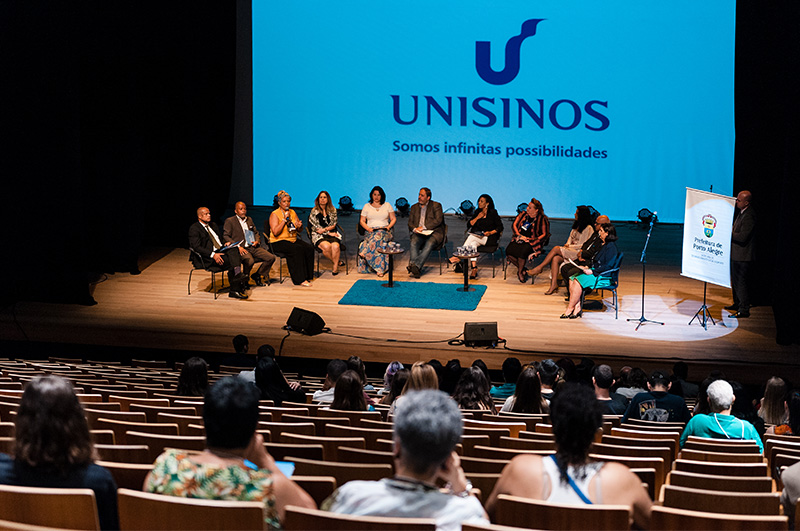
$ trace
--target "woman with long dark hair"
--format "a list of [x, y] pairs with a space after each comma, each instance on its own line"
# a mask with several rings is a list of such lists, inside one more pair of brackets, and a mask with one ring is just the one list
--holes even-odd
[[560, 246], [556, 246], [552, 249], [541, 263], [532, 269], [525, 272], [532, 277], [541, 274], [545, 267], [549, 265], [551, 273], [550, 287], [544, 295], [552, 295], [558, 291], [558, 274], [561, 264], [566, 260], [576, 260], [583, 244], [591, 237], [594, 232], [592, 214], [589, 206], [579, 205], [576, 209], [571, 231], [565, 244]]
[[527, 262], [542, 253], [542, 248], [548, 244], [550, 236], [550, 227], [549, 218], [545, 215], [542, 203], [533, 197], [525, 210], [519, 214], [512, 225], [513, 235], [512, 240], [506, 248], [507, 261], [517, 267], [519, 281], [525, 283], [528, 277], [525, 268]]
[[204, 396], [208, 386], [208, 365], [206, 361], [198, 357], [191, 357], [184, 363], [179, 376], [176, 392], [178, 396]]
[[[487, 194], [480, 194], [477, 204], [478, 208], [467, 224], [467, 236], [463, 246], [474, 248], [487, 245], [496, 245], [503, 231], [503, 226], [502, 221], [495, 207], [494, 202], [491, 196]], [[471, 278], [477, 278], [477, 258], [470, 259], [471, 269]], [[460, 263], [460, 258], [454, 256], [449, 259], [453, 263]], [[459, 272], [459, 265], [456, 266], [456, 271]]]
[[501, 410], [507, 412], [536, 414], [549, 413], [550, 409], [548, 404], [541, 392], [541, 383], [535, 367], [531, 366], [527, 366], [522, 372], [517, 380], [514, 394], [506, 400]]
[[264, 357], [259, 360], [255, 369], [255, 383], [260, 391], [261, 400], [272, 400], [278, 408], [285, 401], [302, 403], [306, 402], [305, 392], [301, 389], [293, 390], [288, 383], [285, 377], [276, 362], [271, 357]]
[[460, 409], [467, 410], [477, 409], [488, 410], [494, 413], [494, 402], [490, 395], [490, 385], [483, 371], [477, 366], [473, 366], [464, 371], [456, 386], [453, 397]]
[[97, 458], [85, 414], [71, 384], [61, 377], [49, 375], [36, 378], [28, 383], [22, 396], [15, 421], [16, 429], [14, 457], [0, 453], [0, 484], [34, 487], [69, 488], [91, 489], [94, 493], [101, 529], [119, 529], [117, 510], [116, 484], [108, 470], [94, 463]]
[[786, 421], [780, 424], [771, 427], [765, 432], [769, 435], [773, 434], [780, 435], [788, 435], [800, 437], [800, 389], [795, 389], [788, 394], [785, 404], [788, 413], [788, 417]]
[[[590, 448], [598, 430], [602, 427], [603, 411], [591, 388], [577, 384], [568, 384], [551, 401], [551, 418], [557, 454], [546, 456], [527, 454], [514, 457], [504, 469], [485, 505], [490, 518], [494, 516], [498, 495], [504, 494], [546, 501], [556, 504], [582, 505], [587, 504], [603, 504], [624, 505], [630, 508], [633, 524], [638, 528], [647, 529], [652, 503], [639, 478], [625, 465], [613, 462], [592, 461], [589, 456]], [[586, 526], [591, 528], [591, 523], [587, 521]]]
[[343, 264], [340, 260], [340, 254], [344, 246], [342, 235], [338, 230], [338, 214], [327, 191], [321, 191], [315, 200], [315, 204], [309, 215], [309, 233], [311, 237], [312, 244], [321, 251], [324, 256], [331, 260], [333, 265], [332, 270], [332, 275], [338, 275], [338, 267]]
[[561, 315], [561, 319], [573, 319], [582, 317], [581, 297], [584, 291], [609, 286], [611, 282], [610, 276], [597, 277], [601, 274], [613, 268], [619, 253], [616, 244], [617, 237], [615, 228], [611, 223], [601, 225], [598, 231], [598, 235], [603, 242], [603, 246], [593, 258], [591, 268], [583, 268], [582, 273], [569, 278], [569, 303], [565, 312]]
[[391, 405], [401, 394], [410, 374], [410, 370], [406, 369], [399, 369], [393, 374], [390, 386], [390, 391], [383, 396], [379, 403], [385, 405]]
[[329, 409], [351, 411], [365, 411], [375, 409], [368, 405], [364, 393], [361, 378], [358, 373], [352, 370], [346, 370], [339, 378], [336, 382], [333, 399]]

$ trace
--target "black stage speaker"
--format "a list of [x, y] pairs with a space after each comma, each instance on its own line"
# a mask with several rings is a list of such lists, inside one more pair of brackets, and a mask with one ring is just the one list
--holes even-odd
[[464, 344], [471, 347], [476, 346], [496, 346], [498, 341], [497, 322], [465, 322], [464, 329]]
[[292, 311], [287, 321], [287, 326], [289, 330], [299, 332], [306, 335], [316, 335], [322, 332], [325, 327], [325, 322], [317, 313], [295, 307]]

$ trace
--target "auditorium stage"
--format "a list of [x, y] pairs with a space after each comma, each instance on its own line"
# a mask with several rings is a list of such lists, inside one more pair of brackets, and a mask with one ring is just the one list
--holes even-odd
[[[511, 354], [524, 361], [549, 357], [582, 356], [611, 363], [615, 368], [628, 364], [649, 368], [669, 367], [680, 358], [692, 364], [692, 377], [698, 377], [717, 367], [744, 383], [762, 383], [772, 374], [798, 377], [798, 348], [777, 346], [772, 311], [770, 307], [754, 307], [751, 318], [738, 322], [721, 309], [730, 302], [730, 290], [708, 284], [707, 304], [716, 323], [705, 330], [697, 323], [687, 324], [703, 303], [703, 283], [680, 275], [681, 225], [657, 225], [648, 255], [645, 318], [666, 322], [662, 325], [646, 323], [639, 328], [627, 320], [641, 317], [642, 268], [638, 261], [647, 231], [633, 224], [618, 224], [619, 246], [625, 254], [620, 280], [620, 318], [615, 320], [609, 293], [604, 311], [587, 311], [581, 320], [559, 320], [565, 308], [564, 296], [545, 296], [548, 273], [537, 278], [535, 284], [520, 284], [512, 267], [505, 281], [500, 267], [493, 279], [489, 262], [482, 262], [478, 283], [488, 287], [475, 311], [437, 310], [338, 305], [339, 300], [358, 279], [376, 277], [355, 273], [355, 215], [341, 219], [348, 236], [350, 274], [331, 275], [329, 261], [323, 260], [323, 275], [309, 288], [292, 286], [291, 280], [252, 290], [249, 301], [229, 299], [226, 292], [216, 301], [210, 291], [210, 275], [200, 270], [193, 275], [191, 296], [186, 294], [190, 268], [187, 249], [154, 249], [142, 258], [140, 276], [118, 273], [92, 287], [97, 306], [83, 306], [20, 302], [0, 313], [0, 339], [13, 341], [56, 342], [165, 349], [230, 352], [232, 335], [247, 334], [253, 347], [268, 342], [278, 348], [287, 333], [282, 329], [294, 306], [318, 313], [333, 333], [307, 337], [294, 333], [283, 342], [283, 356], [330, 358], [357, 354], [367, 361], [388, 362], [459, 358], [464, 365], [479, 357], [495, 369]], [[497, 322], [499, 336], [506, 340], [506, 348], [471, 348], [447, 343], [462, 334], [465, 322]], [[450, 283], [455, 289], [463, 277], [447, 269], [441, 276], [433, 254], [421, 280], [410, 279], [405, 270], [407, 254], [397, 259], [395, 281]], [[448, 215], [450, 249], [461, 244], [464, 222]], [[569, 229], [568, 221], [553, 221], [551, 245], [563, 242]], [[406, 219], [399, 219], [396, 238], [407, 247]], [[501, 243], [509, 240], [511, 219], [504, 219], [506, 230]], [[393, 296], [386, 288], [384, 297]]]

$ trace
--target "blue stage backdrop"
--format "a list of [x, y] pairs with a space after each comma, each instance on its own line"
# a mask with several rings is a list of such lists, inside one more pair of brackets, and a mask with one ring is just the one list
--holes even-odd
[[328, 190], [335, 201], [348, 194], [360, 210], [374, 184], [382, 185], [390, 202], [403, 195], [413, 203], [421, 186], [429, 186], [446, 210], [486, 192], [492, 195], [501, 214], [514, 214], [517, 205], [536, 197], [552, 217], [571, 217], [577, 204], [590, 204], [615, 219], [631, 220], [643, 206], [658, 212], [661, 221], [683, 222], [686, 187], [732, 194], [734, 143], [734, 48], [735, 2], [728, 0], [678, 0], [669, 2], [603, 1], [410, 1], [400, 2], [301, 0], [289, 2], [253, 0], [254, 203], [269, 205], [279, 188], [289, 191], [296, 205], [309, 206], [320, 189]]

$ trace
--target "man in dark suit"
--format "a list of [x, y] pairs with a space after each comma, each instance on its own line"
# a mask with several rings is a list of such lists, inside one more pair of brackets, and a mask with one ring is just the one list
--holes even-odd
[[416, 278], [420, 278], [424, 264], [433, 249], [441, 245], [445, 237], [445, 226], [442, 207], [440, 203], [431, 200], [431, 190], [424, 187], [419, 191], [418, 202], [410, 207], [408, 224], [410, 233], [410, 259], [407, 268], [410, 274]]
[[746, 318], [750, 316], [750, 308], [751, 304], [748, 286], [748, 277], [754, 257], [754, 243], [756, 215], [753, 209], [750, 205], [752, 198], [751, 192], [745, 190], [738, 194], [736, 200], [736, 215], [732, 226], [731, 263], [733, 304], [724, 308], [734, 312], [730, 317], [739, 318]]
[[[235, 215], [226, 219], [223, 228], [223, 237], [226, 244], [240, 241], [244, 241], [238, 248], [243, 268], [243, 274], [247, 277], [250, 273], [255, 263], [258, 262], [262, 265], [251, 276], [257, 287], [269, 285], [269, 272], [275, 260], [275, 256], [260, 246], [260, 237], [251, 217], [247, 215], [247, 208], [245, 202], [236, 202], [235, 207]], [[245, 230], [251, 231], [253, 242], [248, 244], [245, 234]]]
[[221, 233], [216, 223], [211, 221], [210, 210], [206, 207], [200, 207], [197, 211], [198, 221], [190, 226], [188, 233], [189, 247], [197, 253], [190, 253], [190, 260], [196, 268], [205, 268], [214, 264], [227, 271], [230, 284], [229, 298], [246, 299], [247, 295], [243, 292], [246, 287], [247, 277], [241, 273], [241, 259], [238, 249], [234, 247], [223, 252], [219, 252], [223, 245]]

